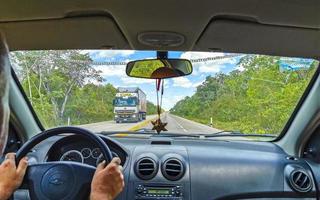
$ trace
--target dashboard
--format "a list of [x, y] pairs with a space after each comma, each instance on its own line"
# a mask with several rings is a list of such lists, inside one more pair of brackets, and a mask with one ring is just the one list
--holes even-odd
[[[318, 195], [320, 179], [320, 165], [308, 159], [292, 157], [288, 155], [278, 146], [270, 142], [236, 141], [213, 140], [207, 139], [167, 138], [150, 138], [108, 137], [101, 135], [99, 136], [107, 143], [114, 156], [118, 156], [122, 160], [123, 171], [126, 187], [117, 199], [122, 200], [209, 200], [242, 199], [317, 199]], [[95, 166], [99, 161], [101, 154], [95, 145], [78, 136], [67, 135], [53, 137], [39, 144], [28, 156], [39, 162], [64, 161], [73, 161]]]

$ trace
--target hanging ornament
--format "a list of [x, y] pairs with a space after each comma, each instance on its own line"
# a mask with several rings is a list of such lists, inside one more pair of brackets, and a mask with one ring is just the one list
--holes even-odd
[[[155, 121], [151, 121], [151, 122], [153, 125], [153, 126], [152, 130], [156, 130], [156, 131], [159, 135], [161, 131], [166, 131], [168, 130], [164, 127], [168, 124], [161, 121], [161, 114], [162, 98], [164, 91], [164, 81], [162, 79], [158, 79], [156, 80], [156, 84], [157, 102], [157, 111], [158, 117]], [[160, 104], [159, 101], [159, 96], [160, 86], [161, 88], [161, 95]]]
[[163, 123], [159, 117], [158, 119], [155, 119], [157, 120], [150, 122], [154, 125], [153, 126], [152, 130], [156, 130], [156, 131], [159, 135], [161, 131], [166, 131], [168, 130], [164, 127], [168, 124], [167, 123]]

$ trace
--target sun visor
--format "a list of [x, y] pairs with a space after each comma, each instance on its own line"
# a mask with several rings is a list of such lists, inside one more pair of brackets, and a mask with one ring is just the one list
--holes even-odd
[[114, 20], [107, 17], [75, 17], [72, 18], [31, 21], [0, 23], [0, 30], [5, 34], [10, 50], [33, 50], [56, 49], [99, 49], [103, 48], [124, 49], [128, 49], [129, 47], [128, 43], [119, 29]]
[[215, 20], [210, 23], [205, 30], [195, 45], [194, 50], [202, 50], [220, 51], [233, 53], [245, 53], [262, 54], [284, 56], [309, 57], [318, 58], [320, 54], [319, 42], [320, 36], [319, 29], [313, 29], [266, 25], [256, 23], [228, 20]]

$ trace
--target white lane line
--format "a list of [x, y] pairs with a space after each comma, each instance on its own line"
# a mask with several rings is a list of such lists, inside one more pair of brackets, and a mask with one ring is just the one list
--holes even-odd
[[[194, 129], [198, 131], [199, 131], [200, 128], [201, 130], [206, 132], [207, 134], [208, 130], [210, 132], [214, 132], [212, 133], [217, 132], [222, 131], [222, 130], [212, 127], [211, 127], [207, 125], [201, 124], [197, 122], [195, 122], [191, 120], [183, 118], [179, 116], [173, 115], [173, 116], [182, 121], [186, 121], [186, 123], [190, 123], [188, 124], [193, 125], [193, 128], [191, 129]], [[190, 128], [189, 131], [191, 131]]]
[[170, 116], [176, 123], [184, 132], [189, 132], [179, 123], [178, 123], [176, 119], [173, 119], [175, 118]]

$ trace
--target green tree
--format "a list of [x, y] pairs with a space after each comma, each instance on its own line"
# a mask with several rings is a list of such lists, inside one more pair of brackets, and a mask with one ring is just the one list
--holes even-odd
[[175, 105], [171, 111], [173, 113], [205, 124], [209, 123], [212, 116], [214, 127], [225, 130], [238, 130], [247, 133], [279, 133], [288, 119], [315, 71], [318, 62], [315, 62], [308, 68], [293, 71], [287, 70], [281, 72], [278, 57], [251, 55], [242, 58], [238, 64], [243, 70], [235, 70], [227, 74], [218, 74], [212, 77], [207, 77], [204, 83], [198, 87], [196, 92], [192, 97], [187, 97]]
[[[75, 88], [84, 86], [87, 82], [94, 81], [102, 81], [102, 78], [96, 70], [89, 64], [91, 60], [88, 54], [82, 54], [76, 50], [66, 50], [64, 51], [35, 51], [13, 52], [11, 56], [14, 64], [20, 67], [16, 67], [18, 74], [31, 103], [37, 109], [39, 106], [40, 115], [45, 118], [53, 118], [54, 124], [63, 124], [65, 120], [65, 110], [71, 94]], [[48, 108], [50, 108], [53, 113], [48, 114]]]

